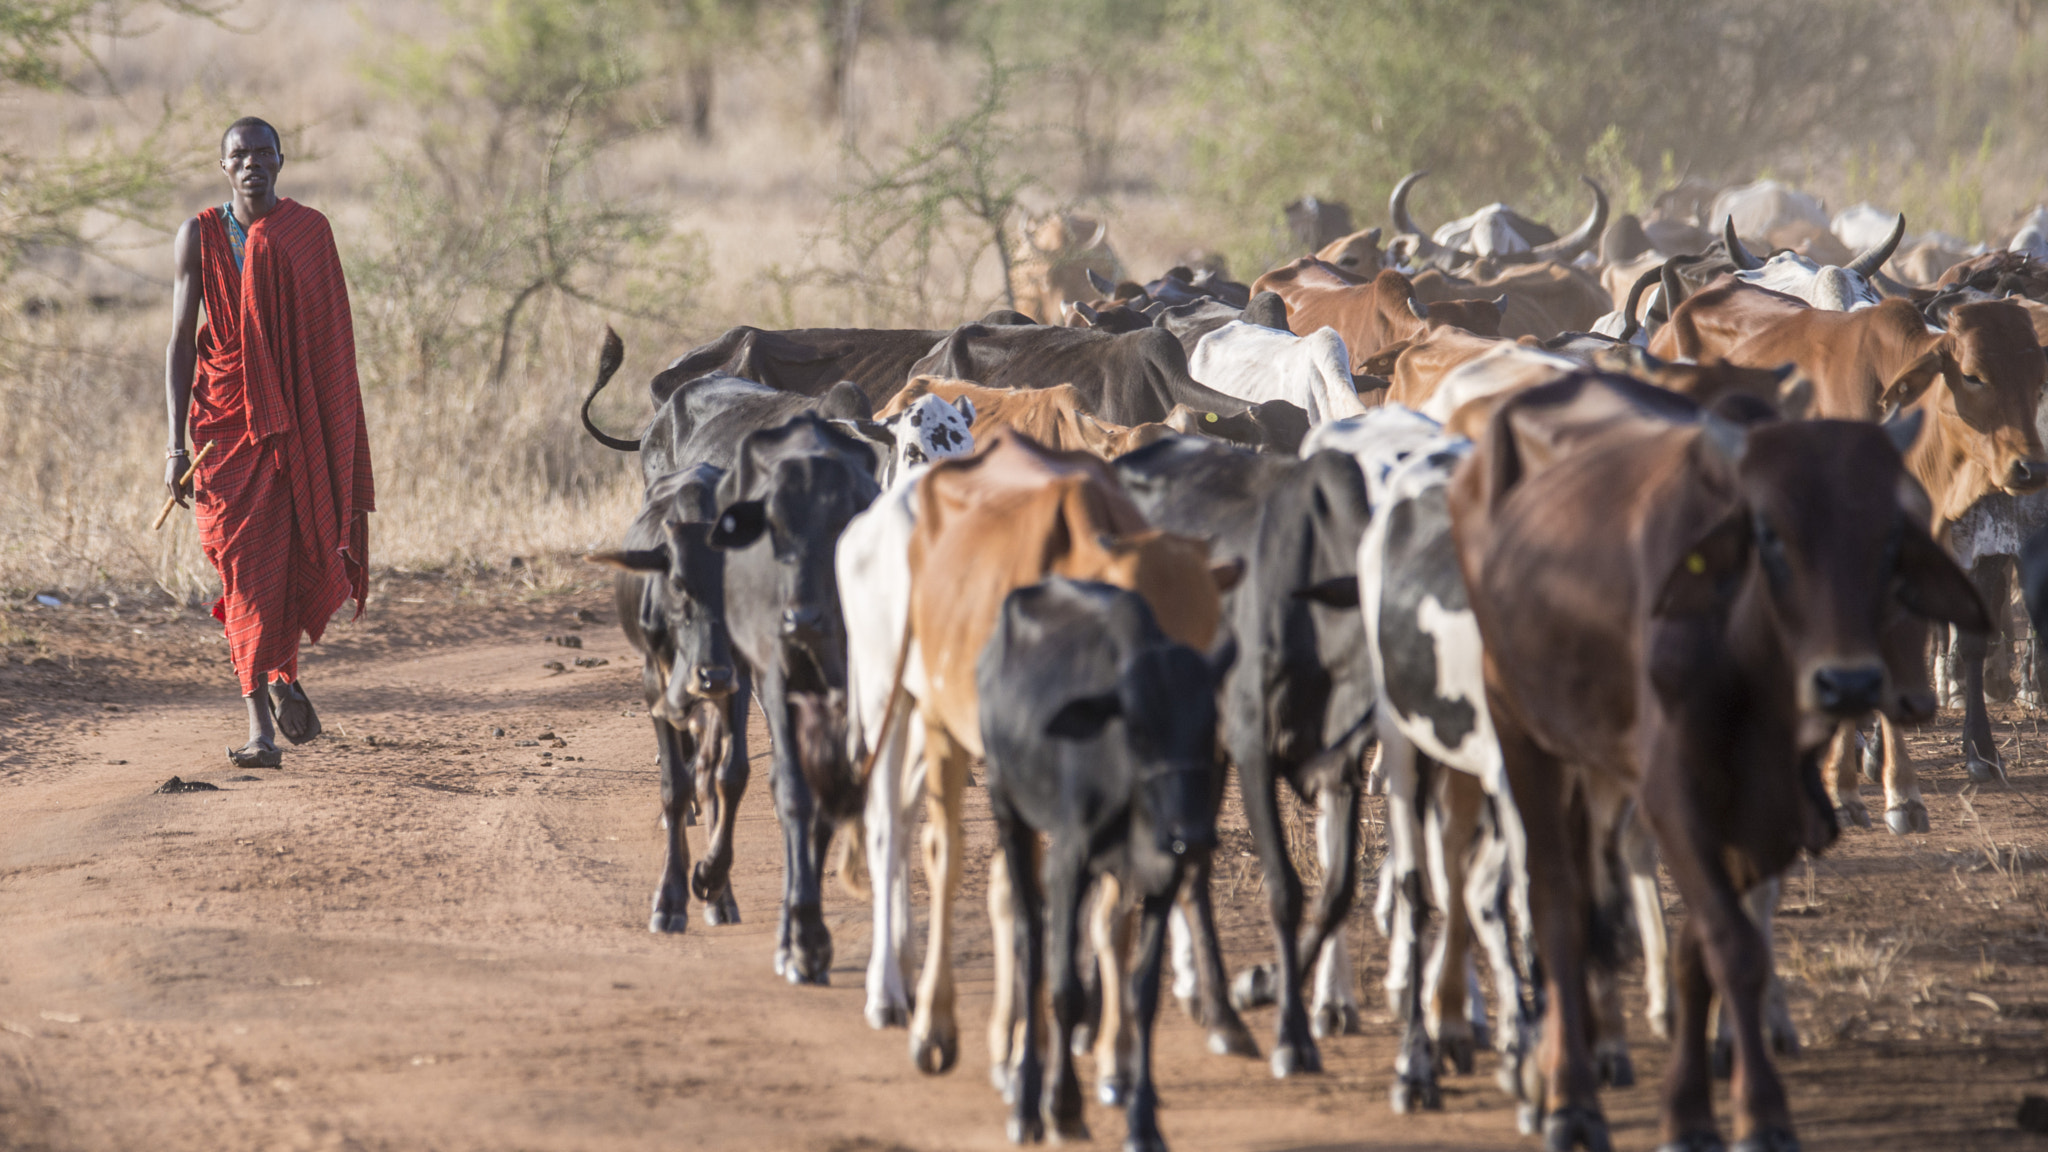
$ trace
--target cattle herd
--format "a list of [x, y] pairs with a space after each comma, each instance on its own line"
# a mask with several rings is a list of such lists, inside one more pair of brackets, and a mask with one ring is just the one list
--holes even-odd
[[[1362, 796], [1384, 794], [1388, 845], [1373, 912], [1389, 944], [1385, 993], [1401, 1032], [1390, 1097], [1397, 1112], [1441, 1107], [1438, 1077], [1491, 1046], [1524, 1128], [1552, 1149], [1609, 1147], [1598, 1089], [1632, 1082], [1615, 967], [1640, 939], [1651, 1026], [1673, 1043], [1659, 1147], [1684, 1152], [1726, 1148], [1711, 1107], [1713, 1075], [1733, 1073], [1732, 1147], [1757, 1152], [1798, 1147], [1773, 1055], [1798, 1043], [1774, 977], [1769, 935], [1779, 876], [1801, 854], [1826, 850], [1843, 819], [1869, 826], [1857, 776], [1881, 777], [1890, 832], [1925, 832], [1929, 819], [1897, 729], [1960, 705], [1964, 763], [1979, 781], [2004, 774], [1983, 704], [1986, 650], [2011, 613], [2013, 572], [2039, 604], [2048, 497], [2038, 404], [2048, 370], [2048, 211], [1999, 251], [1901, 251], [1905, 219], [1827, 218], [1809, 196], [1772, 184], [1666, 193], [1647, 217], [1610, 221], [1606, 196], [1564, 237], [1497, 204], [1424, 235], [1406, 206], [1419, 172], [1392, 190], [1388, 244], [1327, 201], [1287, 209], [1307, 255], [1241, 285], [1215, 267], [1126, 280], [1099, 223], [1056, 214], [1019, 231], [1011, 310], [948, 330], [733, 329], [652, 378], [653, 420], [636, 440], [589, 432], [639, 459], [647, 495], [620, 548], [590, 557], [615, 568], [619, 622], [639, 652], [660, 765], [668, 849], [649, 928], [683, 932], [693, 893], [710, 925], [733, 923], [733, 820], [748, 783], [747, 708], [759, 696], [786, 866], [773, 965], [792, 983], [825, 983], [833, 957], [821, 893], [837, 831], [841, 879], [873, 902], [865, 1016], [875, 1029], [906, 1028], [916, 1068], [946, 1073], [960, 1051], [952, 955], [976, 760], [997, 831], [988, 892], [997, 974], [987, 1038], [1013, 1141], [1083, 1134], [1075, 1053], [1093, 1051], [1094, 1093], [1127, 1109], [1128, 1149], [1162, 1149], [1150, 1045], [1163, 977], [1221, 1055], [1259, 1056], [1241, 1010], [1277, 1004], [1267, 1055], [1275, 1077], [1319, 1071], [1318, 1040], [1361, 1027], [1343, 925], [1357, 887]], [[1230, 975], [1210, 911], [1211, 852], [1232, 766], [1272, 916], [1272, 960]], [[1311, 904], [1282, 822], [1282, 785], [1313, 805], [1320, 886]], [[911, 844], [920, 802], [928, 904], [922, 965], [912, 964]], [[1688, 913], [1668, 937], [1658, 888], [1660, 860]], [[624, 358], [608, 332], [593, 400]], [[693, 870], [685, 825], [710, 830]]]

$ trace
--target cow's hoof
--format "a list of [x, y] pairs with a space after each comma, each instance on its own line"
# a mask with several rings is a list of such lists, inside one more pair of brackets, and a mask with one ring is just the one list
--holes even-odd
[[1545, 1152], [1568, 1152], [1582, 1148], [1590, 1152], [1611, 1152], [1612, 1147], [1607, 1124], [1602, 1114], [1593, 1108], [1581, 1105], [1566, 1105], [1551, 1113], [1543, 1120], [1542, 1130]]
[[1926, 833], [1930, 831], [1929, 817], [1924, 802], [1913, 800], [1896, 807], [1888, 809], [1886, 813], [1886, 825], [1892, 834], [1901, 836], [1916, 833]]
[[1208, 1049], [1213, 1055], [1242, 1057], [1257, 1059], [1260, 1055], [1260, 1051], [1250, 1031], [1241, 1021], [1234, 1017], [1228, 1021], [1211, 1028], [1208, 1035]]
[[1443, 1109], [1440, 1086], [1434, 1080], [1411, 1080], [1397, 1079], [1390, 1088], [1390, 1107], [1394, 1113], [1404, 1115], [1419, 1111], [1435, 1111]]
[[[942, 1074], [951, 1070], [958, 1059], [957, 1036], [950, 1027], [931, 1036], [920, 1036], [913, 1032], [910, 1043], [910, 1054], [915, 1066], [928, 1075]], [[1002, 1070], [992, 1069], [992, 1080]]]
[[1231, 983], [1229, 999], [1232, 1007], [1240, 1012], [1273, 1004], [1277, 996], [1277, 983], [1273, 966], [1269, 964], [1261, 964], [1242, 970]]
[[1014, 1116], [1008, 1121], [1007, 1134], [1012, 1144], [1042, 1143], [1045, 1135], [1043, 1120], [1034, 1114], [1027, 1116]]
[[1858, 799], [1849, 798], [1836, 809], [1838, 827], [1854, 826], [1866, 829], [1871, 827], [1872, 823], [1867, 807]]
[[687, 930], [688, 911], [672, 912], [657, 910], [650, 916], [649, 931], [653, 933], [669, 933], [682, 934]]
[[1063, 1144], [1071, 1142], [1078, 1143], [1091, 1142], [1092, 1136], [1085, 1122], [1078, 1115], [1069, 1119], [1063, 1120], [1055, 1119], [1052, 1130], [1053, 1142]]
[[1318, 1039], [1342, 1035], [1356, 1035], [1362, 1033], [1362, 1025], [1359, 1013], [1355, 1005], [1332, 1002], [1317, 1008], [1311, 1019], [1311, 1034]]
[[783, 975], [792, 986], [810, 985], [822, 987], [830, 986], [829, 955], [821, 962], [814, 959], [807, 963], [790, 962], [785, 968]]
[[1447, 1033], [1438, 1038], [1436, 1045], [1439, 1064], [1460, 1075], [1469, 1075], [1473, 1072], [1476, 1050], [1476, 1039], [1469, 1034]]
[[1168, 1147], [1162, 1136], [1155, 1132], [1143, 1136], [1135, 1134], [1128, 1136], [1122, 1146], [1124, 1152], [1168, 1152]]
[[1801, 1054], [1802, 1045], [1795, 1026], [1787, 1019], [1767, 1019], [1765, 1027], [1766, 1035], [1775, 1056], [1796, 1057]]
[[1711, 1075], [1718, 1080], [1725, 1080], [1732, 1077], [1733, 1045], [1731, 1040], [1724, 1038], [1716, 1038], [1711, 1045], [1710, 1054]]
[[1995, 783], [2006, 779], [2002, 763], [1995, 761], [1988, 761], [1977, 755], [1973, 749], [1966, 753], [1966, 770], [1971, 781], [1977, 783]]
[[1726, 1146], [1717, 1132], [1710, 1130], [1690, 1133], [1678, 1139], [1657, 1146], [1654, 1152], [1726, 1152]]
[[871, 1028], [877, 1030], [907, 1027], [909, 1015], [906, 1006], [895, 1004], [870, 1004], [865, 1010], [865, 1017]]
[[1603, 1085], [1617, 1089], [1625, 1089], [1635, 1086], [1635, 1077], [1631, 1056], [1624, 1050], [1595, 1053], [1596, 1074]]
[[1543, 1116], [1540, 1106], [1532, 1102], [1524, 1101], [1517, 1104], [1517, 1129], [1522, 1136], [1534, 1136], [1542, 1129]]
[[730, 898], [729, 876], [714, 876], [707, 866], [708, 861], [700, 860], [693, 865], [691, 875], [691, 891], [700, 901], [711, 902], [721, 895]]
[[1283, 1041], [1277, 1044], [1269, 1062], [1274, 1079], [1283, 1079], [1296, 1074], [1313, 1074], [1322, 1072], [1319, 1053], [1312, 1043], [1293, 1045]]
[[705, 901], [703, 915], [706, 925], [716, 927], [740, 923], [740, 918], [737, 906], [728, 892], [722, 898]]
[[1800, 1145], [1795, 1135], [1788, 1130], [1773, 1128], [1764, 1130], [1738, 1141], [1730, 1147], [1730, 1152], [1799, 1152]]
[[1110, 1107], [1120, 1107], [1129, 1102], [1129, 1081], [1122, 1076], [1113, 1076], [1108, 1078], [1098, 1080], [1096, 1086], [1097, 1099], [1100, 1104]]

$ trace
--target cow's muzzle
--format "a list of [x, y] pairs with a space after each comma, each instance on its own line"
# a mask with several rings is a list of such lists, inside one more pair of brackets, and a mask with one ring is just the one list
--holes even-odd
[[1886, 674], [1882, 666], [1876, 665], [1825, 666], [1812, 673], [1810, 684], [1812, 706], [1832, 716], [1848, 719], [1858, 718], [1882, 706]]
[[782, 615], [782, 632], [784, 637], [801, 642], [814, 642], [823, 638], [825, 615], [822, 609], [814, 606], [786, 608]]
[[2018, 459], [2011, 462], [2005, 486], [2011, 492], [2026, 492], [2036, 490], [2048, 484], [2048, 462], [2031, 459]]
[[694, 668], [690, 688], [693, 695], [710, 699], [721, 699], [732, 694], [735, 686], [735, 675], [731, 666], [713, 665], [705, 665]]

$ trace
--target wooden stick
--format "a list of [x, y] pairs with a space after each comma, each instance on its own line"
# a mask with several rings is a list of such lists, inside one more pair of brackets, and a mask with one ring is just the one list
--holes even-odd
[[[181, 487], [185, 484], [191, 482], [201, 461], [205, 458], [214, 446], [214, 442], [210, 441], [203, 445], [197, 454], [192, 458], [188, 467], [179, 482]], [[160, 530], [177, 503], [177, 498], [174, 494], [166, 499], [162, 508], [153, 522], [153, 530]]]

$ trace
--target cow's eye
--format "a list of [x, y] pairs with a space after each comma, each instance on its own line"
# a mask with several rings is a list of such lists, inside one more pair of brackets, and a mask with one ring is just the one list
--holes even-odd
[[1985, 386], [1985, 381], [1977, 376], [1966, 372], [1962, 374], [1962, 379], [1967, 383], [1974, 387], [1981, 388]]
[[920, 411], [912, 410], [909, 416], [909, 422], [914, 427], [922, 427], [922, 415]]

